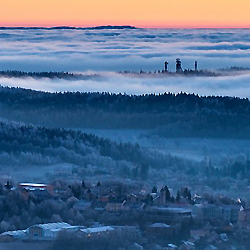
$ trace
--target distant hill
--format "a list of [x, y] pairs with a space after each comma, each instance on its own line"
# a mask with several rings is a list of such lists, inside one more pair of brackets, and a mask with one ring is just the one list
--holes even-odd
[[86, 80], [96, 78], [100, 78], [101, 76], [97, 74], [90, 74], [86, 75], [73, 73], [65, 72], [27, 72], [11, 70], [6, 70], [8, 71], [0, 71], [0, 77], [13, 78], [25, 78], [30, 77], [39, 79], [41, 78], [45, 78], [56, 79], [54, 78], [69, 80]]
[[206, 137], [229, 138], [250, 138], [250, 101], [247, 99], [243, 99], [232, 97], [217, 97], [213, 96], [203, 97], [199, 97], [198, 95], [182, 93], [177, 94], [167, 93], [159, 95], [152, 94], [140, 95], [128, 95], [105, 93], [82, 93], [78, 92], [50, 93], [36, 91], [17, 88], [0, 87], [0, 117], [7, 119], [44, 126], [55, 127], [78, 128], [127, 129], [153, 129], [156, 134], [166, 137]]
[[84, 133], [77, 131], [54, 128], [48, 128], [22, 124], [11, 122], [0, 122], [0, 167], [3, 165], [15, 165], [19, 166], [24, 165], [47, 165], [61, 163], [67, 163], [85, 167], [89, 164], [94, 166], [98, 166], [99, 170], [104, 169], [107, 171], [119, 172], [119, 169], [125, 166], [132, 169], [134, 166], [141, 167], [147, 165], [157, 168], [162, 168], [172, 165], [178, 166], [191, 164], [190, 160], [186, 160], [166, 154], [162, 154], [139, 147], [141, 146], [128, 143], [117, 143], [110, 140], [101, 138], [94, 135]]
[[110, 29], [114, 30], [133, 29], [139, 29], [139, 28], [132, 26], [127, 25], [125, 26], [115, 26], [107, 25], [109, 26], [104, 26], [86, 27], [76, 27], [66, 26], [48, 27], [0, 27], [0, 30], [110, 30]]

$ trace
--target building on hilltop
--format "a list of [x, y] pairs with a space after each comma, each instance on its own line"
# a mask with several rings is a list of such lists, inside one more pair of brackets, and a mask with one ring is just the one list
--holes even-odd
[[181, 73], [184, 71], [182, 69], [181, 62], [180, 58], [177, 58], [176, 61], [176, 73]]
[[199, 62], [195, 61], [195, 71], [198, 71], [198, 63]]
[[166, 61], [164, 64], [165, 68], [164, 66], [164, 71], [167, 72], [168, 72], [168, 64], [170, 64]]

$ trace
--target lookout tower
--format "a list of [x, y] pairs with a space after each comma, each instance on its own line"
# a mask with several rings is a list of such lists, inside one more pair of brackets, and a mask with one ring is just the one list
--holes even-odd
[[165, 72], [168, 72], [168, 64], [169, 64], [166, 60], [165, 65]]
[[183, 71], [181, 65], [181, 61], [178, 57], [176, 60], [176, 73], [181, 73]]
[[195, 71], [198, 71], [198, 63], [199, 62], [195, 61]]

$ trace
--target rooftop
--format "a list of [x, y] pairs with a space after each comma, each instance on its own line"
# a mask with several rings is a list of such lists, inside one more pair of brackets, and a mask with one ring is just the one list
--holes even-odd
[[177, 248], [177, 246], [173, 244], [170, 243], [169, 245], [168, 243], [168, 247], [175, 248]]
[[46, 230], [46, 229], [49, 230], [62, 229], [73, 228], [76, 226], [71, 226], [70, 224], [63, 222], [59, 223], [55, 223], [41, 224], [34, 225], [28, 228], [29, 229], [33, 227], [39, 227]]
[[153, 209], [160, 211], [166, 211], [174, 213], [190, 213], [191, 211], [192, 210], [188, 208], [174, 207], [153, 207]]
[[35, 187], [46, 187], [50, 185], [45, 184], [31, 183], [19, 183], [20, 186]]
[[104, 227], [89, 228], [85, 229], [81, 229], [82, 232], [89, 234], [93, 233], [97, 233], [109, 231], [113, 231], [114, 229], [113, 227], [107, 226], [102, 226]]
[[171, 226], [164, 223], [155, 223], [151, 225], [148, 227], [161, 228], [159, 227], [164, 228], [168, 228]]
[[12, 236], [16, 237], [14, 236], [20, 236], [26, 234], [26, 230], [19, 230], [15, 231], [10, 231], [4, 232], [0, 235], [4, 236], [7, 235]]

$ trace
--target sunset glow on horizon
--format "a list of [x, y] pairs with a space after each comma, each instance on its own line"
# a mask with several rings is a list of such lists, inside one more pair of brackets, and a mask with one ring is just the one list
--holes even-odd
[[163, 0], [128, 0], [123, 2], [115, 0], [94, 0], [90, 1], [82, 0], [74, 0], [70, 1], [64, 0], [45, 0], [38, 2], [31, 0], [2, 0], [0, 11], [0, 26], [28, 26], [48, 27], [55, 26], [73, 26], [77, 27], [107, 25], [131, 25], [139, 27], [152, 28], [238, 28], [250, 28], [250, 15], [248, 14], [250, 7], [250, 2], [246, 0], [232, 1], [234, 0], [192, 0], [188, 1], [184, 0], [175, 1]]

